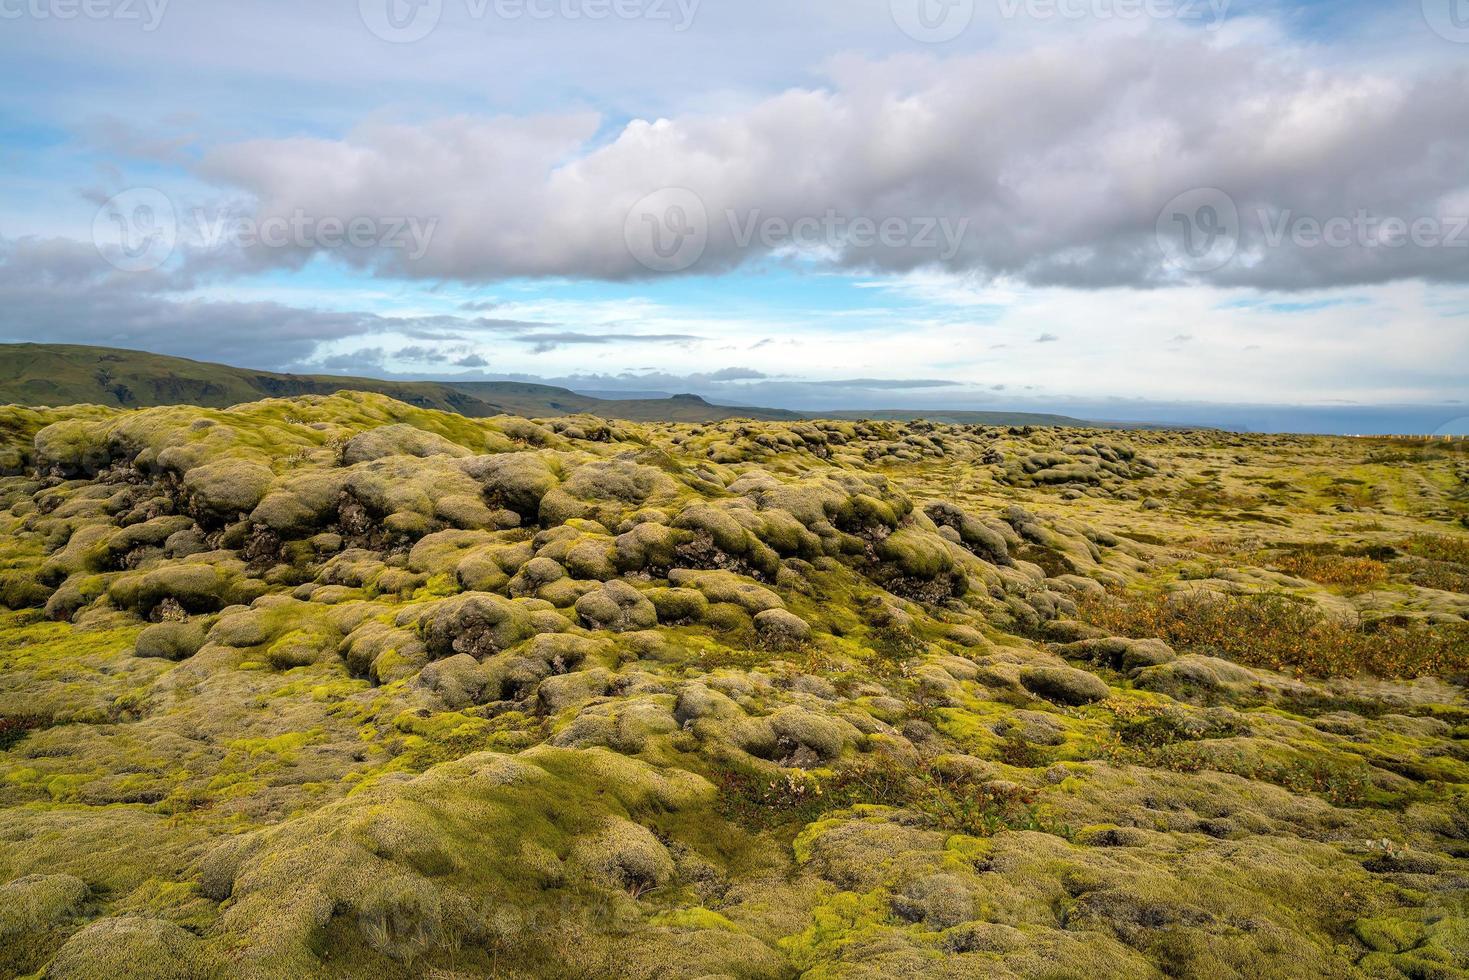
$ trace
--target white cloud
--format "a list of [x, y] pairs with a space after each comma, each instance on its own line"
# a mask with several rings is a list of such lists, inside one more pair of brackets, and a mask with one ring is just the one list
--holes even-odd
[[[1175, 194], [1195, 188], [1223, 188], [1240, 211], [1239, 253], [1230, 264], [1197, 277], [1218, 284], [1300, 289], [1411, 278], [1462, 281], [1469, 277], [1469, 226], [1456, 231], [1469, 185], [1469, 71], [1380, 74], [1352, 67], [1312, 68], [1303, 49], [1220, 44], [1205, 37], [1160, 33], [947, 59], [836, 60], [826, 88], [790, 90], [739, 111], [633, 121], [602, 143], [594, 116], [460, 117], [422, 124], [367, 123], [340, 139], [257, 140], [217, 146], [204, 157], [199, 173], [253, 195], [260, 215], [411, 217], [439, 223], [426, 257], [412, 262], [403, 250], [336, 251], [348, 261], [392, 275], [480, 282], [518, 276], [560, 276], [616, 280], [649, 276], [626, 245], [628, 211], [661, 187], [691, 188], [706, 208], [708, 247], [692, 271], [719, 271], [782, 247], [740, 246], [741, 230], [752, 219], [905, 220], [906, 234], [864, 248], [826, 234], [807, 257], [890, 272], [936, 266], [1037, 285], [1081, 287], [1170, 285], [1191, 278], [1166, 266], [1156, 231], [1161, 210]], [[1436, 219], [1455, 247], [1334, 247], [1268, 239], [1278, 219], [1354, 219], [1361, 211], [1377, 218]], [[917, 243], [923, 221], [970, 222], [955, 253]], [[284, 249], [253, 256], [264, 263], [300, 261]]]

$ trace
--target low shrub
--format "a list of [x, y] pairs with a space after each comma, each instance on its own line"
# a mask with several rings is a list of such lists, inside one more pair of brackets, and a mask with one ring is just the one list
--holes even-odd
[[828, 813], [860, 805], [888, 806], [914, 811], [939, 830], [978, 837], [990, 837], [1007, 830], [1029, 830], [1070, 838], [1071, 828], [1053, 823], [1040, 810], [1037, 792], [1008, 782], [988, 781], [970, 774], [952, 774], [930, 764], [907, 768], [889, 760], [872, 760], [843, 766], [827, 774], [787, 772], [775, 778], [746, 771], [722, 770], [711, 777], [720, 789], [721, 808], [725, 816], [747, 826], [763, 829], [787, 825], [809, 825]]
[[1387, 566], [1372, 558], [1301, 552], [1297, 552], [1274, 560], [1273, 565], [1284, 573], [1324, 585], [1339, 587], [1350, 593], [1365, 592], [1384, 584], [1389, 576]]
[[1420, 533], [1411, 536], [1404, 548], [1408, 553], [1420, 558], [1469, 566], [1469, 537]]
[[42, 717], [27, 715], [0, 715], [0, 751], [6, 751], [31, 732], [48, 726], [49, 722]]
[[1469, 624], [1435, 626], [1389, 622], [1365, 626], [1332, 618], [1310, 601], [1282, 593], [1243, 595], [1196, 593], [1181, 595], [1111, 593], [1084, 596], [1078, 600], [1080, 618], [1117, 635], [1161, 638], [1180, 651], [1221, 657], [1247, 665], [1295, 674], [1327, 677], [1369, 674], [1384, 678], [1407, 678], [1430, 675], [1455, 676], [1469, 672]]

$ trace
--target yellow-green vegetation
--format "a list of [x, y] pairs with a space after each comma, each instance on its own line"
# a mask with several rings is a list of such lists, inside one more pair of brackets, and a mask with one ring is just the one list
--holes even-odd
[[1469, 459], [1436, 443], [868, 421], [629, 423], [593, 417], [471, 419], [360, 392], [209, 408], [0, 410], [0, 975], [66, 978], [361, 977], [1469, 977]]

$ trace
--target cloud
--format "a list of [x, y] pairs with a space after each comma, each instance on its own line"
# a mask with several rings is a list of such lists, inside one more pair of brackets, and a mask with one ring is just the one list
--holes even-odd
[[698, 376], [705, 380], [717, 382], [757, 380], [765, 379], [770, 377], [762, 372], [753, 369], [740, 367], [730, 367], [706, 374]]
[[334, 373], [356, 371], [378, 372], [382, 370], [387, 354], [382, 347], [362, 349], [326, 357], [318, 362], [319, 368]]
[[187, 357], [280, 368], [309, 357], [320, 343], [380, 332], [387, 322], [371, 314], [300, 309], [275, 302], [217, 302], [174, 297], [190, 283], [167, 273], [121, 274], [104, 263], [91, 245], [64, 239], [0, 239], [0, 339], [91, 344], [164, 352]]
[[420, 346], [409, 346], [395, 352], [394, 357], [401, 360], [429, 363], [446, 363], [450, 358], [449, 354], [439, 349]]
[[[427, 341], [463, 343], [465, 338], [485, 334], [517, 340], [540, 336], [554, 323], [431, 315], [396, 318], [358, 311], [335, 311], [296, 307], [273, 301], [232, 302], [201, 299], [191, 293], [196, 281], [179, 272], [121, 273], [103, 261], [91, 244], [60, 238], [0, 239], [0, 340], [92, 344], [144, 350], [265, 369], [287, 369], [306, 364], [335, 368], [380, 366], [387, 353], [374, 347], [361, 347], [355, 361], [328, 362], [314, 359], [322, 345], [392, 333]], [[448, 360], [439, 347], [413, 344], [391, 355], [404, 360], [438, 363]], [[349, 357], [339, 351], [328, 357]]]
[[880, 391], [907, 390], [954, 387], [959, 386], [959, 382], [935, 379], [872, 379], [868, 378], [807, 382], [818, 387], [834, 387]]
[[[806, 252], [823, 264], [899, 272], [932, 265], [1025, 283], [1086, 288], [1171, 285], [1194, 280], [1288, 290], [1409, 278], [1469, 282], [1469, 229], [1460, 229], [1466, 247], [1311, 246], [1293, 235], [1271, 242], [1277, 223], [1367, 216], [1438, 220], [1446, 235], [1469, 210], [1469, 69], [1424, 69], [1387, 76], [1349, 65], [1323, 64], [1302, 49], [1163, 32], [1082, 42], [1068, 37], [1021, 52], [999, 51], [944, 60], [837, 58], [824, 88], [792, 89], [736, 111], [634, 120], [604, 139], [601, 119], [589, 113], [491, 118], [463, 116], [422, 123], [367, 122], [340, 138], [267, 139], [213, 146], [198, 165], [198, 175], [254, 197], [258, 216], [410, 217], [440, 223], [426, 255], [413, 262], [405, 249], [337, 249], [347, 263], [392, 276], [483, 282], [519, 276], [562, 276], [613, 280], [649, 277], [628, 248], [629, 213], [646, 194], [671, 186], [695, 191], [707, 216], [708, 247], [690, 273], [718, 272], [781, 250], [784, 241], [740, 246], [749, 219], [900, 220], [903, 233], [862, 247], [839, 233]], [[1220, 269], [1190, 274], [1167, 265], [1157, 239], [1158, 218], [1175, 195], [1196, 188], [1222, 188], [1240, 212], [1238, 256]], [[939, 218], [968, 224], [952, 255], [919, 243]], [[301, 261], [287, 249], [264, 261]]]
[[584, 333], [565, 331], [553, 333], [532, 333], [513, 337], [513, 341], [531, 345], [536, 352], [546, 352], [568, 345], [593, 345], [651, 343], [686, 343], [702, 339], [694, 335], [681, 334]]

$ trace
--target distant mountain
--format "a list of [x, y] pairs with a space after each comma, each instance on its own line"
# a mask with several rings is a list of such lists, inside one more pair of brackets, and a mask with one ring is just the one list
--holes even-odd
[[586, 413], [606, 418], [640, 421], [715, 421], [723, 419], [797, 420], [803, 416], [789, 411], [712, 405], [694, 395], [651, 400], [615, 401], [589, 397], [559, 387], [515, 382], [401, 382], [362, 378], [265, 372], [136, 351], [74, 345], [0, 344], [0, 403], [57, 406], [89, 403], [131, 409], [173, 404], [221, 407], [267, 398], [332, 393], [343, 390], [375, 391], [419, 407], [455, 412], [472, 418], [508, 414], [529, 417], [552, 417]]
[[1024, 425], [1059, 427], [1085, 427], [1098, 425], [1097, 423], [1062, 415], [1036, 413], [985, 411], [949, 411], [938, 409], [912, 410], [894, 410], [843, 411], [808, 413], [807, 417], [833, 419], [905, 421], [926, 420], [931, 422], [961, 425], [1017, 426]]
[[582, 414], [633, 421], [707, 422], [735, 418], [776, 421], [812, 419], [876, 419], [902, 421], [920, 419], [957, 424], [1063, 426], [1084, 426], [1095, 424], [1067, 416], [1013, 412], [974, 412], [931, 410], [837, 411], [809, 412], [712, 404], [694, 393], [642, 398], [604, 398], [553, 386], [520, 382], [406, 382], [323, 375], [302, 375], [252, 370], [137, 351], [76, 345], [0, 344], [0, 404], [59, 406], [85, 404], [130, 408], [183, 404], [218, 408], [261, 399], [357, 390], [381, 393], [412, 405], [480, 418], [503, 414], [537, 418]]
[[577, 393], [587, 397], [616, 401], [635, 400], [655, 400], [673, 397], [671, 392], [651, 390], [622, 390], [576, 389]]
[[802, 415], [785, 410], [713, 405], [697, 396], [681, 395], [652, 399], [602, 399], [551, 386], [512, 382], [448, 382], [445, 387], [503, 407], [504, 412], [531, 417], [545, 417], [574, 414], [590, 414], [606, 418], [640, 421], [704, 422], [735, 418], [777, 421], [800, 420]]

